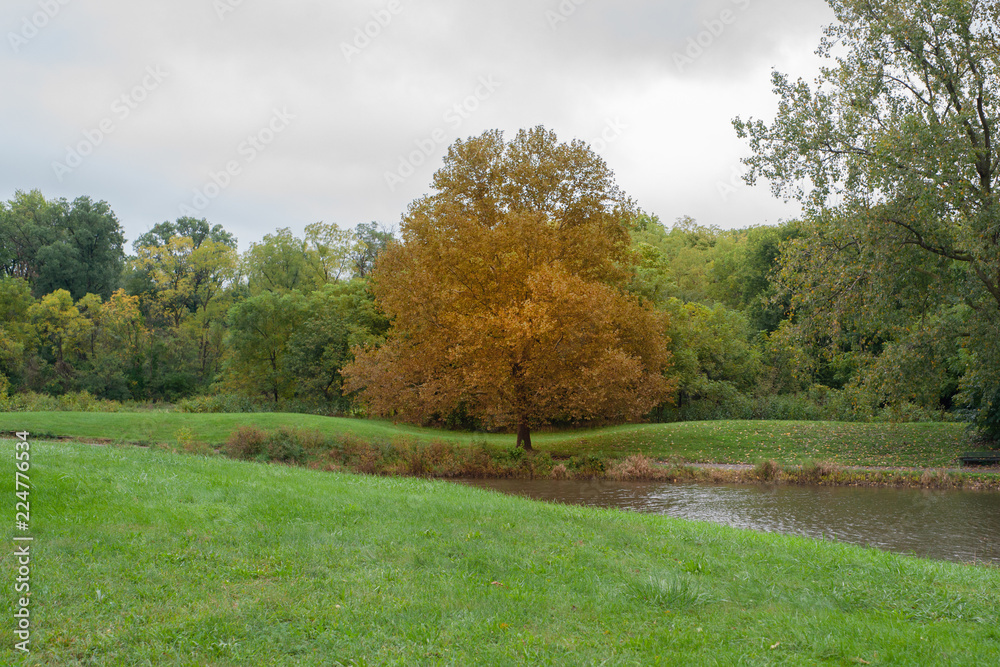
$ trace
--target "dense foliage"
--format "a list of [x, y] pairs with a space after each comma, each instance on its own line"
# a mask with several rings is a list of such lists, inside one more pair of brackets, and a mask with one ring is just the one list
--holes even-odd
[[[0, 404], [5, 410], [57, 404], [111, 410], [111, 401], [173, 402], [183, 410], [213, 412], [281, 410], [381, 414], [420, 422], [480, 429], [518, 429], [525, 440], [537, 425], [636, 420], [747, 419], [925, 420], [967, 419], [989, 438], [1000, 434], [1000, 320], [992, 291], [989, 247], [992, 172], [978, 173], [975, 159], [962, 174], [978, 174], [978, 196], [948, 203], [950, 213], [902, 204], [909, 195], [931, 200], [930, 168], [851, 149], [834, 160], [815, 155], [836, 138], [891, 150], [889, 138], [831, 129], [848, 116], [810, 116], [799, 97], [812, 94], [803, 84], [785, 86], [778, 74], [778, 92], [786, 97], [775, 123], [737, 122], [758, 150], [751, 176], [814, 178], [805, 218], [767, 227], [736, 220], [728, 231], [683, 218], [668, 226], [641, 210], [618, 190], [606, 165], [580, 141], [562, 145], [544, 128], [521, 132], [509, 143], [497, 131], [454, 144], [434, 181], [434, 193], [412, 203], [398, 235], [373, 222], [346, 231], [325, 222], [308, 225], [302, 238], [283, 227], [238, 253], [236, 239], [221, 226], [189, 217], [157, 224], [133, 242], [133, 255], [124, 257], [122, 230], [107, 202], [48, 200], [39, 192], [18, 192], [0, 207]], [[905, 50], [924, 33], [864, 32], [872, 18], [846, 4], [837, 9], [870, 54], [841, 60], [842, 74], [828, 73], [828, 87], [863, 85], [842, 73], [874, 55], [875, 38]], [[941, 128], [925, 118], [930, 129], [911, 137], [930, 152]], [[870, 115], [904, 107], [887, 99], [882, 107], [872, 88]], [[902, 171], [890, 182], [875, 179], [890, 168]], [[899, 224], [901, 210], [913, 217], [913, 230]], [[992, 134], [991, 115], [976, 118]], [[992, 100], [984, 77], [983, 108]], [[944, 143], [973, 140], [967, 132]], [[939, 121], [955, 110], [945, 102]]]
[[351, 356], [351, 347], [375, 340], [388, 325], [375, 309], [362, 276], [392, 235], [373, 223], [353, 231], [320, 222], [306, 227], [306, 239], [298, 239], [288, 230], [279, 230], [239, 256], [236, 238], [220, 226], [189, 217], [157, 224], [133, 242], [134, 255], [124, 256], [122, 229], [108, 204], [82, 197], [71, 203], [47, 200], [34, 190], [0, 204], [0, 397], [10, 406], [31, 403], [30, 395], [91, 395], [99, 399], [122, 401], [174, 401], [201, 395], [230, 394], [222, 403], [247, 409], [263, 409], [267, 401], [301, 409], [336, 411], [348, 407], [340, 389], [340, 369]]
[[374, 413], [421, 422], [461, 411], [492, 428], [518, 428], [518, 443], [530, 449], [530, 430], [555, 420], [636, 419], [670, 398], [672, 386], [664, 373], [668, 363], [663, 315], [625, 291], [630, 263], [628, 224], [634, 214], [602, 159], [581, 142], [559, 143], [553, 133], [537, 127], [506, 142], [497, 130], [452, 146], [434, 180], [435, 193], [413, 203], [402, 225], [402, 242], [392, 245], [375, 263], [373, 277], [376, 300], [394, 324], [384, 345], [358, 352], [356, 362], [347, 367], [348, 388], [361, 390], [361, 399]]
[[751, 141], [750, 179], [769, 178], [777, 193], [799, 197], [807, 211], [800, 238], [788, 245], [779, 282], [799, 315], [794, 322], [799, 334], [825, 343], [831, 357], [881, 403], [960, 404], [991, 438], [1000, 437], [1000, 336], [1000, 160], [996, 144], [1000, 110], [1000, 2], [975, 0], [890, 2], [830, 0], [838, 22], [829, 28], [819, 52], [832, 62], [813, 85], [774, 73], [773, 84], [781, 103], [774, 122], [736, 120], [737, 130]]
[[[968, 308], [961, 304], [929, 313], [902, 338], [872, 337], [854, 319], [840, 319], [846, 335], [835, 339], [817, 326], [822, 306], [806, 304], [794, 288], [796, 250], [816, 231], [809, 222], [726, 230], [701, 226], [687, 217], [665, 227], [656, 217], [638, 213], [608, 250], [610, 259], [583, 277], [559, 268], [576, 261], [573, 254], [600, 245], [533, 224], [531, 216], [503, 214], [492, 228], [474, 225], [469, 216], [453, 216], [453, 203], [440, 197], [416, 203], [403, 230], [403, 240], [428, 242], [421, 271], [448, 257], [466, 274], [485, 263], [498, 242], [533, 248], [533, 263], [516, 260], [516, 251], [503, 256], [509, 280], [502, 285], [483, 282], [478, 297], [491, 299], [495, 311], [453, 308], [451, 324], [471, 335], [501, 333], [506, 319], [528, 313], [548, 318], [545, 336], [560, 329], [580, 342], [580, 332], [647, 322], [646, 336], [661, 326], [662, 355], [669, 354], [668, 395], [652, 391], [638, 406], [654, 421], [728, 418], [869, 419], [920, 420], [962, 417], [963, 397], [986, 370], [970, 363], [967, 335]], [[357, 397], [344, 389], [344, 370], [360, 348], [389, 355], [400, 340], [380, 348], [391, 324], [385, 311], [411, 318], [419, 294], [431, 301], [435, 294], [420, 281], [390, 280], [414, 270], [392, 251], [381, 260], [385, 279], [371, 283], [374, 259], [384, 253], [394, 235], [373, 223], [352, 231], [321, 223], [309, 226], [303, 239], [282, 228], [239, 255], [233, 235], [205, 220], [181, 219], [156, 225], [133, 243], [134, 254], [123, 261], [107, 297], [91, 292], [74, 299], [70, 275], [44, 295], [31, 277], [6, 275], [0, 279], [0, 392], [8, 409], [50, 405], [50, 395], [69, 405], [105, 406], [107, 400], [180, 403], [182, 409], [212, 412], [290, 410], [346, 414], [358, 410]], [[518, 427], [499, 412], [478, 414], [467, 390], [459, 402], [440, 400], [424, 413], [401, 401], [377, 407], [423, 421], [470, 428]], [[564, 404], [549, 416], [562, 425], [601, 417], [633, 420], [637, 415], [609, 410], [608, 398], [580, 390], [575, 405]], [[585, 356], [567, 356], [542, 378], [556, 395], [573, 390]], [[500, 365], [477, 366], [473, 358], [503, 359], [504, 338], [480, 339], [463, 368], [486, 378]], [[515, 285], [521, 285], [525, 313], [499, 305]], [[3, 210], [14, 210], [18, 201], [33, 200], [42, 211], [49, 206], [40, 193], [19, 194]], [[446, 235], [459, 232], [474, 235], [446, 252]], [[452, 386], [452, 399], [474, 382]], [[644, 319], [652, 307], [662, 324]], [[528, 414], [530, 427], [546, 421]], [[563, 252], [562, 265], [549, 261]], [[433, 227], [447, 222], [446, 234]]]

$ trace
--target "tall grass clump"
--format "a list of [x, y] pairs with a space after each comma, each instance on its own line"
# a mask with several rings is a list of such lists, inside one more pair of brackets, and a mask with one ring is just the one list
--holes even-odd
[[842, 471], [841, 467], [833, 463], [822, 461], [813, 461], [807, 463], [801, 467], [800, 474], [802, 481], [814, 484], [819, 484], [836, 476]]
[[632, 582], [627, 586], [627, 590], [631, 597], [641, 602], [663, 608], [674, 612], [684, 610], [709, 601], [709, 596], [700, 590], [696, 584], [688, 577], [682, 576], [676, 573], [668, 573], [662, 576], [649, 575]]
[[620, 461], [614, 463], [607, 471], [607, 476], [611, 479], [619, 481], [652, 481], [664, 479], [667, 475], [666, 470], [658, 465], [648, 456], [641, 454], [633, 454]]
[[781, 474], [782, 470], [779, 464], [772, 460], [764, 460], [756, 465], [753, 472], [755, 477], [760, 481], [769, 482], [777, 481]]

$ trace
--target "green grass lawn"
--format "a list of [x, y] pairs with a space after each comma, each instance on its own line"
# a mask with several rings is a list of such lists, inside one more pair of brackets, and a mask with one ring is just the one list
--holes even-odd
[[[346, 475], [125, 447], [33, 442], [31, 451], [32, 653], [26, 659], [14, 653], [9, 630], [0, 652], [0, 663], [35, 665], [302, 665], [453, 664], [768, 665], [773, 664], [1000, 665], [1000, 569], [929, 561], [850, 546], [617, 511], [544, 504], [438, 481]], [[0, 487], [13, 515], [13, 441], [0, 441], [4, 472]], [[4, 535], [6, 571], [12, 572], [13, 526], [10, 520]], [[13, 586], [4, 586], [9, 628], [14, 606]]]
[[[640, 453], [656, 458], [682, 457], [692, 462], [755, 463], [770, 459], [782, 464], [798, 464], [816, 459], [845, 465], [938, 467], [958, 464], [956, 456], [967, 448], [964, 425], [951, 423], [895, 424], [775, 421], [713, 421], [619, 426], [597, 429], [534, 433], [534, 447], [560, 457], [591, 453], [612, 457]], [[329, 435], [351, 433], [366, 439], [410, 438], [419, 441], [444, 440], [461, 444], [482, 441], [512, 447], [515, 437], [507, 434], [476, 434], [399, 425], [381, 421], [276, 413], [234, 414], [195, 414], [164, 412], [110, 413], [38, 412], [0, 414], [0, 432], [25, 430], [38, 434], [142, 443], [176, 442], [181, 436], [216, 446], [222, 444], [237, 427], [254, 424], [266, 429], [286, 427], [318, 430]]]

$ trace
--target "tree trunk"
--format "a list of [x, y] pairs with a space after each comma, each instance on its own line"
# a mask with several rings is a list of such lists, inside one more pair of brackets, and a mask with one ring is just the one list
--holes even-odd
[[521, 422], [518, 428], [516, 446], [519, 446], [523, 447], [525, 451], [534, 451], [531, 444], [530, 431], [528, 424], [524, 422]]

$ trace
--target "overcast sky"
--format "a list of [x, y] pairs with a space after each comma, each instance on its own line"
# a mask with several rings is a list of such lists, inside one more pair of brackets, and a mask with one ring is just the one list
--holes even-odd
[[128, 242], [157, 223], [189, 213], [221, 224], [239, 237], [241, 250], [282, 226], [301, 234], [304, 225], [320, 220], [346, 227], [373, 220], [396, 226], [408, 203], [425, 193], [449, 143], [498, 127], [511, 136], [520, 128], [544, 125], [565, 141], [576, 138], [590, 142], [615, 172], [619, 184], [644, 209], [668, 223], [682, 216], [726, 228], [772, 223], [797, 215], [799, 208], [773, 199], [766, 186], [746, 187], [737, 177], [747, 148], [730, 127], [733, 116], [771, 118], [776, 105], [769, 81], [772, 68], [812, 80], [819, 65], [813, 52], [832, 13], [822, 0], [515, 0], [488, 2], [449, 0], [378, 0], [370, 3], [305, 0], [4, 0], [0, 16], [5, 41], [0, 47], [0, 201], [19, 190], [39, 189], [49, 198], [87, 196], [108, 201], [123, 224]]

